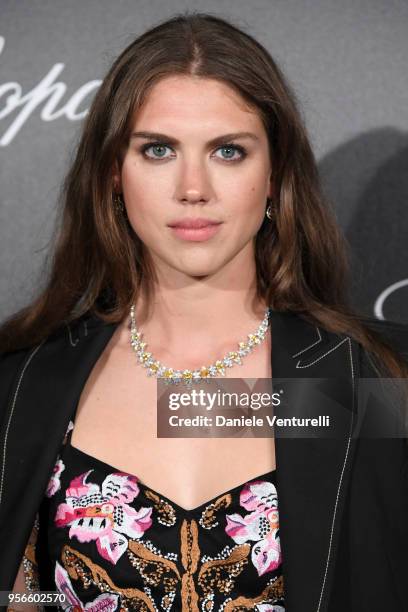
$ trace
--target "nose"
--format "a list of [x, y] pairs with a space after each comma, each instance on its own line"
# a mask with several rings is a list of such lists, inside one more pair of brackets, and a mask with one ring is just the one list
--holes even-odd
[[207, 202], [210, 198], [212, 190], [209, 176], [204, 161], [196, 159], [198, 160], [194, 160], [184, 161], [180, 168], [179, 178], [177, 186], [176, 195], [178, 201], [190, 203]]

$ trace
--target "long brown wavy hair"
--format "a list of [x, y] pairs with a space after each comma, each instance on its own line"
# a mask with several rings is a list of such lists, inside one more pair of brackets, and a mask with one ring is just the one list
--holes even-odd
[[115, 163], [120, 167], [128, 145], [134, 117], [152, 87], [163, 77], [176, 74], [218, 79], [233, 88], [261, 117], [268, 136], [274, 178], [275, 196], [274, 222], [264, 220], [255, 239], [257, 294], [275, 310], [296, 312], [330, 331], [349, 334], [363, 345], [377, 364], [396, 377], [406, 377], [408, 368], [404, 360], [350, 308], [347, 294], [349, 259], [346, 244], [338, 227], [331, 205], [322, 195], [316, 163], [294, 92], [268, 51], [250, 35], [228, 21], [208, 13], [184, 12], [157, 25], [132, 42], [114, 62], [96, 94], [86, 119], [76, 153], [61, 189], [61, 209], [54, 233], [50, 264], [45, 286], [33, 302], [9, 318], [0, 329], [0, 351], [29, 347], [40, 342], [63, 323], [71, 321], [89, 311], [109, 322], [120, 322], [127, 316], [132, 302], [139, 291], [143, 291], [148, 302], [151, 298], [153, 271], [144, 245], [132, 229], [125, 215], [116, 215], [113, 203], [113, 170]]

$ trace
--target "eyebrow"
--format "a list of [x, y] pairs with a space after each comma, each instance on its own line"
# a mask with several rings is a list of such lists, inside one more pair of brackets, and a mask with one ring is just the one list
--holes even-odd
[[[207, 146], [214, 147], [229, 141], [245, 138], [249, 138], [255, 141], [259, 141], [258, 136], [251, 132], [236, 132], [234, 133], [228, 133], [217, 137], [207, 142]], [[131, 136], [131, 140], [135, 138], [140, 138], [157, 140], [166, 142], [166, 143], [174, 145], [179, 145], [180, 141], [175, 138], [162, 133], [143, 131], [133, 132]]]

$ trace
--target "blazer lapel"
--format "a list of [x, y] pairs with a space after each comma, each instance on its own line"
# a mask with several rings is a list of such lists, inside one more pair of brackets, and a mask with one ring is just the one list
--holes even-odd
[[[340, 527], [355, 441], [350, 435], [355, 421], [354, 384], [357, 362], [354, 343], [348, 338], [336, 336], [314, 326], [295, 314], [272, 311], [271, 325], [272, 335], [272, 349], [271, 362], [273, 387], [280, 386], [289, 389], [293, 402], [277, 407], [277, 416], [307, 416], [330, 415], [335, 418], [335, 437], [313, 437], [313, 432], [304, 430], [297, 436], [275, 431], [275, 445], [281, 540], [286, 607], [292, 612], [323, 612], [327, 610], [340, 531]], [[318, 403], [313, 389], [321, 383], [324, 393], [318, 394]], [[279, 379], [286, 379], [280, 385]]]

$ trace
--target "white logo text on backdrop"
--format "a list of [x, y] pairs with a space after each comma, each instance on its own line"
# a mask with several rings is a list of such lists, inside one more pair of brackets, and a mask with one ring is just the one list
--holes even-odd
[[[94, 90], [100, 86], [102, 80], [93, 80], [86, 83], [73, 93], [66, 103], [57, 108], [67, 91], [67, 85], [61, 81], [55, 82], [65, 67], [65, 63], [56, 63], [36, 86], [24, 95], [20, 84], [12, 81], [0, 84], [0, 121], [20, 108], [15, 118], [2, 135], [0, 133], [0, 146], [6, 146], [10, 144], [25, 123], [35, 110], [42, 104], [40, 116], [43, 121], [51, 121], [64, 116], [71, 121], [80, 120], [86, 116], [88, 109], [78, 111], [81, 102]], [[5, 38], [0, 35], [0, 55], [5, 47]]]

